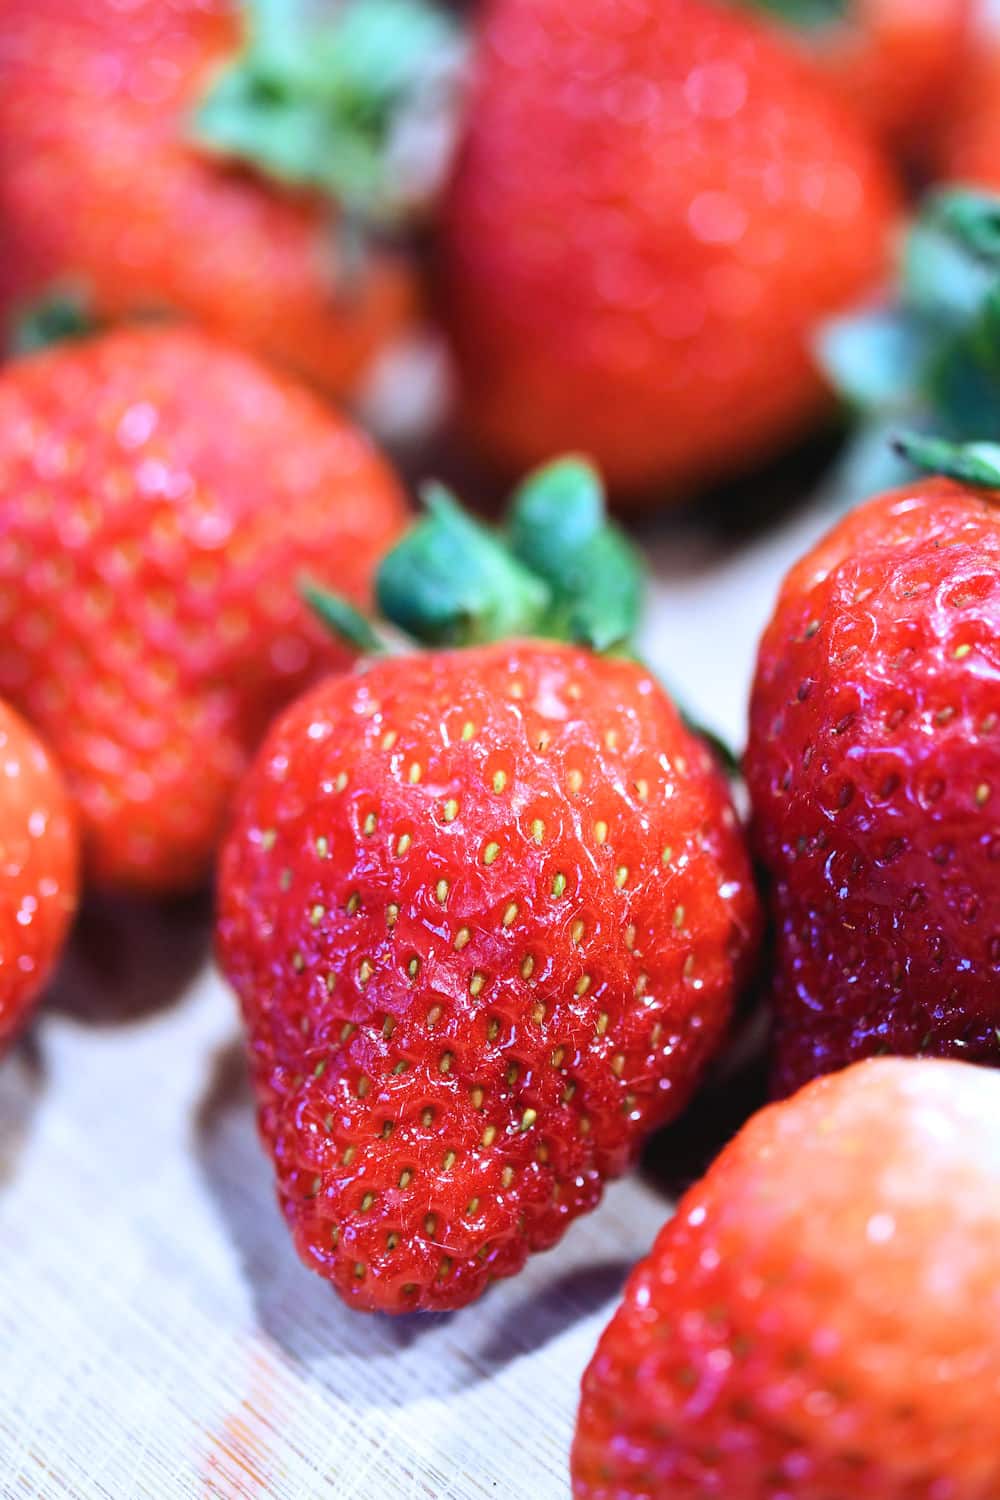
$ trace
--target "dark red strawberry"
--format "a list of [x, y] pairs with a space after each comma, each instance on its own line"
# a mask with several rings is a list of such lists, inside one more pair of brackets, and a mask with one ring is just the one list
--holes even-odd
[[59, 771], [35, 733], [6, 704], [0, 703], [0, 1049], [21, 1025], [52, 971], [77, 905], [77, 837], [71, 806]]
[[1000, 1388], [1000, 1093], [990, 1074], [956, 1063], [884, 1059], [814, 1083], [793, 1099], [758, 1114], [682, 1203], [633, 1277], [585, 1375], [571, 1469], [575, 1500], [995, 1500], [1000, 1491], [1000, 1462], [992, 1397]]
[[[776, 1087], [786, 1093], [814, 1075], [875, 1052], [938, 1053], [1000, 1065], [1000, 505], [995, 492], [941, 479], [922, 479], [872, 501], [846, 518], [788, 576], [760, 649], [745, 762], [758, 848], [771, 879], [778, 934], [776, 979]], [[994, 449], [970, 450], [964, 472], [1000, 486]], [[962, 466], [947, 445], [931, 445], [930, 459]]]
[[478, 73], [464, 146], [445, 201], [440, 277], [443, 306], [458, 361], [464, 420], [475, 440], [510, 469], [542, 460], [570, 445], [586, 448], [617, 490], [646, 490], [645, 503], [721, 472], [745, 467], [810, 424], [828, 399], [808, 348], [816, 322], [862, 295], [884, 271], [897, 202], [890, 173], [848, 108], [774, 29], [713, 0], [490, 0], [482, 9]]
[[405, 506], [396, 479], [360, 431], [295, 385], [241, 354], [191, 331], [149, 330], [114, 334], [10, 364], [0, 377], [0, 692], [41, 729], [60, 760], [79, 813], [90, 872], [101, 882], [163, 892], [190, 887], [208, 872], [233, 787], [274, 712], [318, 676], [351, 658], [318, 627], [297, 595], [304, 568], [364, 602], [378, 557], [400, 528]]
[[[264, 1140], [274, 1159], [281, 1202], [302, 1257], [356, 1307], [397, 1310], [458, 1307], [559, 1239], [572, 1219], [596, 1206], [605, 1180], [625, 1170], [645, 1133], [681, 1110], [723, 1035], [757, 935], [757, 905], [741, 834], [719, 768], [642, 666], [554, 641], [519, 641], [372, 661], [365, 671], [323, 684], [280, 717], [244, 785], [219, 877], [219, 958], [243, 1003]], [[593, 636], [592, 597], [574, 608], [568, 593], [597, 587], [605, 560], [622, 544], [606, 529], [590, 535], [588, 571], [564, 570], [568, 594], [556, 601], [558, 565], [533, 576], [438, 499], [434, 515], [383, 564], [379, 597], [426, 634], [481, 638], [553, 606], [572, 631]], [[568, 525], [559, 546], [582, 556]], [[456, 566], [472, 530], [474, 546], [464, 566]]]

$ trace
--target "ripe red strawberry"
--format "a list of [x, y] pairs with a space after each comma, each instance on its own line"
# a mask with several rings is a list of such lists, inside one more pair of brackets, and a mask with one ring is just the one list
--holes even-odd
[[964, 92], [965, 69], [969, 60], [973, 0], [747, 0], [753, 7], [788, 23], [805, 51], [877, 130], [899, 143], [925, 142], [934, 117], [958, 99], [960, 73]]
[[814, 1075], [875, 1052], [940, 1053], [1000, 1065], [1000, 894], [1000, 507], [995, 493], [939, 479], [922, 479], [872, 501], [844, 519], [789, 575], [761, 644], [745, 765], [759, 852], [771, 878], [778, 933], [776, 980], [776, 1086], [786, 1093]]
[[349, 655], [321, 632], [297, 597], [303, 568], [364, 600], [375, 563], [401, 523], [404, 506], [395, 478], [361, 433], [298, 387], [202, 335], [177, 329], [121, 332], [10, 364], [0, 376], [0, 692], [42, 730], [59, 759], [79, 810], [90, 871], [102, 882], [160, 891], [187, 888], [206, 875], [233, 785], [274, 712], [321, 672], [347, 663]]
[[824, 388], [806, 347], [817, 320], [856, 299], [882, 274], [897, 200], [886, 165], [844, 106], [769, 26], [709, 0], [488, 0], [482, 22], [479, 67], [467, 138], [445, 199], [441, 275], [443, 305], [459, 365], [465, 423], [475, 438], [501, 463], [516, 468], [572, 445], [590, 451], [618, 490], [665, 484], [677, 488], [744, 465], [789, 439], [823, 409]]
[[722, 1500], [994, 1500], [1000, 1489], [994, 1403], [1000, 1385], [1000, 1092], [991, 1074], [957, 1063], [882, 1059], [815, 1083], [791, 1100], [757, 1114], [683, 1202], [635, 1273], [586, 1373], [572, 1461], [575, 1500]]
[[955, 90], [941, 136], [935, 164], [938, 177], [945, 181], [995, 189], [1000, 188], [1000, 41], [994, 36], [983, 39], [963, 70], [960, 88]]
[[[521, 641], [380, 660], [362, 674], [325, 682], [279, 718], [243, 788], [219, 875], [219, 956], [244, 1006], [264, 1140], [274, 1158], [280, 1199], [301, 1256], [355, 1306], [391, 1310], [458, 1307], [559, 1239], [571, 1220], [596, 1206], [605, 1180], [625, 1170], [645, 1133], [680, 1111], [725, 1032], [735, 992], [752, 956], [758, 911], [745, 849], [721, 771], [642, 667], [561, 643]], [[437, 499], [434, 514], [383, 563], [378, 594], [396, 618], [440, 636], [447, 588], [460, 602], [453, 621], [474, 639], [509, 622], [511, 607], [543, 605], [546, 589]], [[587, 603], [560, 613], [579, 633], [618, 541], [604, 528], [562, 575]], [[563, 479], [580, 480], [575, 465], [536, 478], [523, 497], [541, 529], [535, 499], [558, 498], [558, 525], [571, 513]], [[542, 566], [581, 543], [577, 509], [560, 539], [546, 532]], [[469, 577], [505, 612], [472, 609]], [[536, 544], [514, 525], [511, 535], [522, 556]]]
[[[416, 299], [413, 273], [399, 257], [370, 253], [363, 266], [348, 258], [335, 230], [338, 210], [310, 178], [266, 149], [289, 139], [279, 78], [262, 79], [252, 98], [269, 114], [267, 131], [229, 87], [204, 132], [228, 141], [249, 124], [257, 133], [235, 165], [201, 144], [196, 108], [247, 38], [247, 27], [263, 30], [268, 11], [228, 0], [41, 0], [5, 0], [0, 10], [0, 214], [4, 227], [4, 252], [0, 269], [0, 313], [10, 320], [24, 300], [40, 297], [56, 282], [79, 287], [99, 320], [171, 309], [290, 366], [335, 393], [351, 387], [375, 350], [412, 317]], [[281, 8], [282, 41], [287, 50], [293, 37], [294, 5]], [[316, 131], [328, 164], [338, 161], [334, 137]], [[367, 100], [356, 89], [351, 97], [360, 111]], [[253, 169], [262, 160], [269, 174]]]
[[0, 1004], [0, 1049], [18, 1028], [50, 975], [76, 908], [77, 893], [77, 842], [73, 816], [61, 775], [38, 737], [6, 704], [0, 703]]

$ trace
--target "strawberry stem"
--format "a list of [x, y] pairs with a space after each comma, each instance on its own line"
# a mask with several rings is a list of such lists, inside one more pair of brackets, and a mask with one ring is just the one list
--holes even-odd
[[496, 534], [466, 513], [446, 487], [432, 482], [423, 488], [421, 497], [427, 512], [384, 559], [377, 577], [376, 594], [381, 614], [413, 638], [428, 645], [465, 645], [489, 642], [513, 636], [537, 634], [551, 602], [547, 585], [518, 562]]
[[[449, 490], [439, 483], [427, 483], [420, 492], [425, 512], [383, 560], [375, 583], [381, 616], [417, 645], [458, 647], [528, 636], [569, 641], [595, 651], [635, 657], [633, 644], [640, 622], [644, 577], [641, 560], [623, 532], [608, 519], [601, 475], [586, 459], [574, 456], [558, 459], [529, 475], [513, 494], [503, 527], [496, 531], [468, 514]], [[375, 627], [349, 603], [325, 590], [308, 587], [304, 595], [327, 626], [359, 651], [382, 653], [391, 648]], [[708, 741], [729, 772], [739, 769], [732, 750], [678, 706], [687, 725]]]
[[45, 296], [23, 308], [15, 318], [6, 340], [7, 352], [16, 356], [34, 353], [60, 342], [85, 338], [99, 331], [102, 325], [93, 310], [85, 289], [69, 284], [53, 287]]
[[584, 458], [566, 457], [535, 472], [517, 490], [512, 499], [506, 529], [507, 543], [515, 556], [548, 584], [553, 598], [547, 624], [552, 633], [605, 653], [633, 639], [640, 623], [644, 578], [640, 559], [622, 531], [607, 520], [604, 489], [598, 472]]
[[1000, 488], [1000, 444], [988, 442], [962, 444], [914, 433], [902, 433], [895, 439], [894, 447], [913, 467], [932, 473], [946, 476], [967, 484], [994, 489]]
[[306, 582], [301, 587], [302, 597], [325, 626], [334, 634], [359, 652], [370, 655], [388, 655], [389, 644], [366, 616], [342, 596], [319, 586]]
[[785, 24], [807, 31], [820, 29], [843, 21], [849, 16], [852, 0], [744, 0], [753, 8], [775, 18]]
[[384, 227], [394, 225], [431, 200], [446, 170], [456, 132], [458, 94], [465, 49], [457, 22], [427, 0], [343, 0], [334, 6], [313, 0], [247, 0], [247, 42], [241, 55], [218, 77], [196, 112], [193, 127], [195, 142], [220, 155], [241, 160], [291, 187], [317, 190], [332, 197], [351, 217]]

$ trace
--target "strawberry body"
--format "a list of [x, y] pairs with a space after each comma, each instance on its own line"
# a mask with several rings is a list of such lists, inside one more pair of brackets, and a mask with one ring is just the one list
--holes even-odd
[[[914, 144], [927, 137], [932, 120], [957, 98], [960, 73], [964, 92], [973, 6], [970, 0], [850, 0], [826, 21], [803, 21], [794, 31], [805, 51], [878, 131], [902, 144]], [[751, 0], [758, 9], [795, 19], [796, 0]], [[813, 7], [805, 0], [802, 9], [807, 13]]]
[[572, 1462], [576, 1500], [704, 1500], [993, 1500], [1000, 1486], [992, 1402], [1000, 1391], [1000, 1095], [990, 1074], [956, 1062], [879, 1059], [814, 1083], [794, 1098], [756, 1115], [679, 1207], [636, 1272], [586, 1374]]
[[1000, 898], [997, 884], [1000, 856], [1000, 515], [994, 496], [942, 480], [923, 480], [864, 505], [845, 519], [788, 577], [760, 648], [746, 761], [758, 849], [771, 878], [778, 928], [776, 1085], [786, 1092], [818, 1073], [875, 1052], [940, 1053], [1000, 1064]]
[[193, 118], [196, 102], [241, 41], [242, 26], [235, 0], [140, 0], [124, 8], [113, 0], [4, 0], [0, 8], [0, 214], [6, 245], [0, 275], [0, 313], [13, 320], [21, 306], [58, 284], [78, 286], [97, 317], [109, 320], [169, 310], [278, 360], [335, 393], [350, 388], [372, 355], [410, 316], [414, 299], [411, 278], [400, 262], [376, 256], [361, 273], [344, 270], [331, 208], [313, 196], [277, 186], [253, 172], [215, 160], [194, 143]]
[[757, 933], [756, 898], [739, 829], [720, 772], [656, 685], [637, 667], [554, 644], [517, 643], [388, 661], [318, 687], [278, 720], [245, 784], [220, 874], [218, 953], [244, 1007], [264, 1137], [274, 1159], [282, 1205], [302, 1257], [356, 1307], [396, 1310], [458, 1307], [559, 1239], [571, 1220], [597, 1205], [604, 1180], [623, 1171], [646, 1132], [681, 1109], [722, 1036]]
[[935, 164], [937, 174], [943, 181], [994, 189], [1000, 188], [1000, 47], [994, 37], [984, 37], [962, 73], [961, 88], [955, 90], [947, 120], [941, 133]]
[[79, 809], [90, 870], [99, 881], [162, 890], [190, 887], [206, 874], [231, 790], [274, 711], [322, 671], [345, 665], [350, 657], [317, 627], [297, 593], [304, 569], [365, 600], [376, 561], [403, 521], [404, 504], [395, 479], [363, 435], [303, 390], [200, 334], [177, 329], [121, 332], [10, 364], [0, 379], [0, 691], [42, 730], [59, 759]]
[[491, 0], [483, 15], [478, 74], [467, 137], [444, 206], [442, 298], [460, 368], [465, 419], [473, 435], [505, 465], [524, 465], [568, 446], [590, 452], [618, 490], [687, 483], [748, 464], [795, 433], [822, 409], [823, 387], [806, 348], [816, 320], [857, 298], [883, 271], [897, 198], [885, 165], [845, 108], [772, 28], [707, 0], [643, 0], [621, 7], [598, 0]]
[[32, 729], [5, 704], [0, 703], [0, 914], [0, 1049], [24, 1020], [52, 970], [77, 906], [77, 838], [71, 806], [60, 772]]

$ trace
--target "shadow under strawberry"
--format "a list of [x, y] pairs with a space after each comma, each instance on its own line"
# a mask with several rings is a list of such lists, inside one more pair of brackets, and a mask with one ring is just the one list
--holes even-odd
[[45, 1002], [45, 1008], [87, 1026], [102, 1027], [134, 1024], [176, 1003], [208, 957], [211, 935], [211, 905], [207, 891], [191, 897], [158, 903], [130, 897], [92, 896], [85, 901], [59, 971]]
[[241, 1042], [235, 1039], [218, 1051], [194, 1124], [196, 1154], [208, 1188], [239, 1257], [261, 1331], [281, 1349], [286, 1358], [343, 1393], [345, 1365], [358, 1361], [378, 1366], [378, 1377], [351, 1388], [352, 1404], [397, 1408], [431, 1394], [442, 1397], [493, 1377], [506, 1366], [542, 1347], [611, 1302], [619, 1293], [635, 1254], [566, 1266], [566, 1253], [572, 1254], [574, 1236], [544, 1259], [551, 1278], [527, 1291], [521, 1278], [492, 1287], [473, 1316], [464, 1312], [393, 1315], [362, 1312], [344, 1307], [329, 1286], [303, 1268], [291, 1249], [274, 1195], [272, 1175], [257, 1137], [253, 1102]]
[[46, 1081], [43, 1057], [36, 1038], [31, 1032], [21, 1036], [7, 1054], [0, 1059], [0, 1189], [14, 1174], [19, 1156], [30, 1135], [36, 1110], [40, 1102]]

